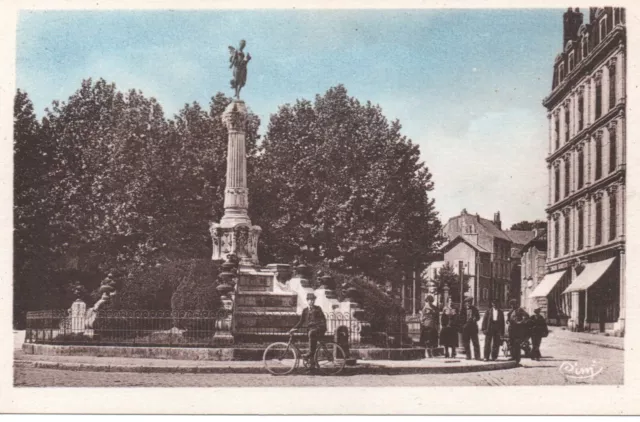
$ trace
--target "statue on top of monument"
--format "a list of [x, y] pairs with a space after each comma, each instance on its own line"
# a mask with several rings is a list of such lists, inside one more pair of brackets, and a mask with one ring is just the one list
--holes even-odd
[[246, 82], [247, 72], [247, 67], [248, 63], [251, 59], [250, 53], [245, 54], [243, 50], [246, 45], [246, 41], [241, 39], [238, 50], [229, 45], [230, 61], [230, 68], [233, 68], [233, 78], [230, 83], [232, 88], [235, 89], [235, 96], [238, 100], [239, 98], [240, 91]]

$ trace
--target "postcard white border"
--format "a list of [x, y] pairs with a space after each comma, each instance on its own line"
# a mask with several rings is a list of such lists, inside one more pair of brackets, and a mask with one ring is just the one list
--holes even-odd
[[[316, 388], [312, 387], [276, 388], [13, 388], [13, 341], [2, 341], [0, 373], [0, 413], [71, 413], [184, 414], [471, 414], [640, 414], [639, 307], [632, 304], [640, 303], [640, 278], [638, 238], [640, 232], [636, 210], [640, 209], [637, 171], [632, 163], [640, 163], [637, 116], [639, 72], [638, 47], [640, 23], [640, 8], [631, 1], [625, 0], [614, 5], [627, 7], [628, 78], [627, 123], [628, 166], [627, 171], [627, 323], [624, 386], [441, 387]], [[0, 223], [6, 235], [1, 237], [0, 338], [12, 340], [12, 255], [12, 113], [15, 90], [15, 36], [17, 9], [164, 9], [341, 8], [547, 8], [579, 7], [546, 0], [517, 3], [503, 0], [467, 1], [354, 1], [342, 0], [297, 2], [271, 0], [267, 2], [253, 1], [115, 1], [90, 2], [77, 0], [27, 1], [4, 1], [0, 21], [0, 66], [2, 70], [0, 84], [0, 138], [2, 142], [0, 188], [1, 202]], [[541, 139], [541, 145], [546, 145], [546, 139]]]

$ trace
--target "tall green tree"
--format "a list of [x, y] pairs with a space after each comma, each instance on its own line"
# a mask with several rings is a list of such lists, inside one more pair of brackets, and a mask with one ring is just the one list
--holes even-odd
[[[91, 291], [108, 272], [121, 284], [130, 282], [148, 269], [186, 259], [209, 258], [211, 251], [208, 222], [222, 217], [226, 166], [227, 132], [220, 117], [231, 99], [219, 93], [212, 97], [208, 110], [195, 103], [186, 105], [172, 120], [166, 120], [159, 102], [136, 90], [121, 93], [112, 82], [87, 80], [66, 102], [54, 101], [39, 125], [27, 95], [18, 91], [15, 102], [16, 218], [16, 275], [22, 282], [16, 284], [17, 296], [24, 299], [32, 289], [39, 292], [31, 302], [16, 305], [22, 311], [69, 305], [68, 284], [79, 280]], [[247, 151], [251, 165], [256, 153], [258, 118], [251, 113], [247, 128]]]
[[13, 247], [14, 267], [14, 321], [24, 321], [25, 310], [40, 298], [47, 296], [42, 294], [47, 290], [46, 277], [49, 261], [49, 244], [47, 236], [43, 236], [47, 228], [47, 211], [50, 204], [47, 197], [48, 188], [47, 169], [51, 163], [52, 146], [40, 137], [42, 129], [35, 116], [33, 105], [26, 92], [18, 90], [14, 98], [14, 238]]
[[437, 241], [440, 227], [433, 201], [428, 194], [433, 188], [430, 173], [420, 160], [418, 147], [401, 134], [401, 124], [387, 121], [379, 107], [368, 102], [364, 104], [349, 96], [344, 86], [337, 86], [316, 97], [314, 102], [299, 100], [293, 105], [284, 105], [271, 118], [257, 164], [259, 179], [255, 181], [254, 195], [255, 213], [264, 230], [265, 255], [274, 260], [288, 261], [301, 254], [311, 261], [325, 261], [343, 270], [361, 273], [376, 278], [399, 277], [399, 273], [411, 273], [421, 262]]
[[166, 135], [166, 124], [161, 107], [155, 100], [144, 97], [141, 92], [132, 90], [124, 94], [102, 79], [94, 83], [90, 80], [83, 81], [81, 88], [64, 103], [54, 102], [44, 119], [48, 136], [54, 140], [56, 146], [49, 175], [52, 185], [49, 194], [54, 205], [49, 217], [50, 231], [55, 240], [52, 244], [55, 252], [77, 262], [73, 266], [87, 266], [97, 271], [106, 272], [117, 266], [140, 260], [150, 248], [148, 237], [155, 223], [150, 199], [157, 195], [151, 184], [154, 174], [160, 170], [158, 151]]

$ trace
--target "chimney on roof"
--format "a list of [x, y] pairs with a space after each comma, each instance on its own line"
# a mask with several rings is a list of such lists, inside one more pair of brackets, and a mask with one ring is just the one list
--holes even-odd
[[466, 208], [463, 208], [460, 215], [466, 215], [468, 214]]
[[564, 13], [563, 18], [563, 50], [566, 45], [568, 41], [572, 40], [577, 38], [578, 31], [583, 21], [583, 15], [577, 7], [573, 12], [572, 8], [568, 8], [567, 12]]
[[494, 214], [494, 223], [498, 228], [498, 229], [502, 230], [501, 226], [500, 213], [499, 211]]

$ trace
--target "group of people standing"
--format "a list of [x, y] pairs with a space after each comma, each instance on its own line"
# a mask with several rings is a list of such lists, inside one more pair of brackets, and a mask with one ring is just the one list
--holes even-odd
[[[456, 357], [456, 349], [458, 345], [458, 333], [462, 333], [462, 339], [467, 360], [472, 360], [471, 346], [473, 346], [473, 357], [477, 360], [481, 360], [480, 351], [478, 322], [480, 321], [480, 312], [473, 304], [473, 298], [466, 298], [460, 312], [451, 304], [451, 298], [442, 310], [434, 305], [434, 296], [427, 296], [425, 304], [421, 312], [421, 343], [425, 346], [427, 358], [435, 357], [435, 350], [439, 345], [444, 347], [444, 357]], [[541, 339], [549, 334], [545, 318], [540, 314], [541, 308], [534, 309], [534, 315], [530, 316], [526, 311], [518, 306], [516, 299], [511, 299], [510, 304], [511, 308], [506, 317], [495, 301], [491, 301], [491, 306], [484, 314], [481, 324], [481, 329], [485, 337], [484, 348], [484, 361], [491, 360], [495, 361], [498, 357], [500, 346], [506, 330], [508, 334], [511, 358], [519, 363], [521, 359], [521, 344], [531, 338], [532, 348], [530, 355], [531, 359], [537, 360], [541, 358], [540, 349]]]

